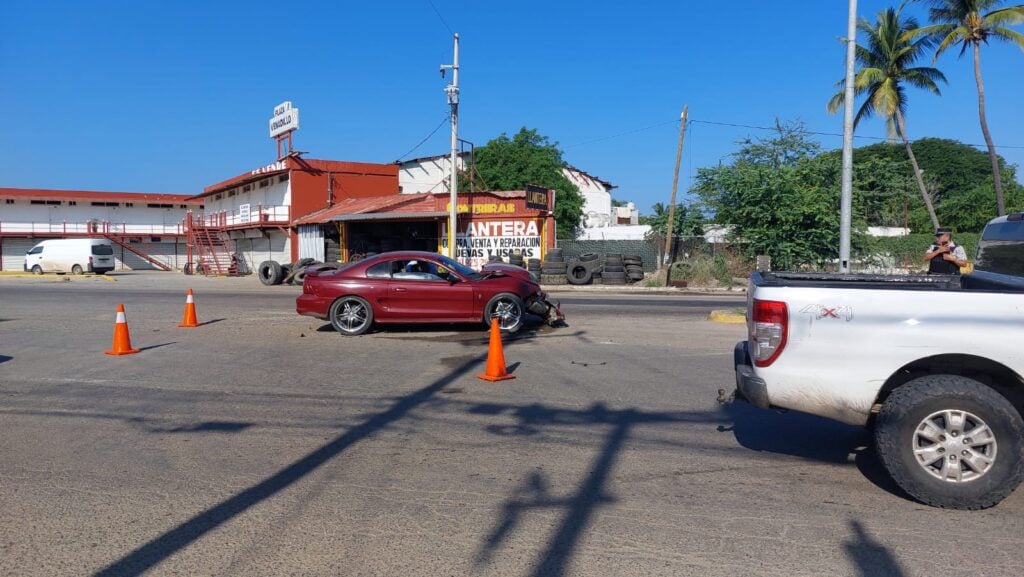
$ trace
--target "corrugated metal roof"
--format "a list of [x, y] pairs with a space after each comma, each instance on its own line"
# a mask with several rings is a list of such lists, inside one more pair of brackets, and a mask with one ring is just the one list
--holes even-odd
[[158, 193], [126, 192], [85, 191], [73, 190], [37, 189], [9, 188], [0, 188], [0, 198], [21, 198], [32, 199], [112, 201], [162, 203], [177, 203], [197, 205], [201, 203], [190, 195]]
[[322, 223], [340, 220], [353, 220], [352, 216], [361, 215], [374, 215], [386, 213], [398, 217], [407, 214], [437, 213], [437, 195], [429, 194], [407, 194], [360, 198], [351, 198], [340, 201], [333, 206], [307, 215], [295, 221], [297, 225]]

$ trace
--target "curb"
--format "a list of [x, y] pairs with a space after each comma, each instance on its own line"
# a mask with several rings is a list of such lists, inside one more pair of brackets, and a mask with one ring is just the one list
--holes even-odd
[[709, 321], [728, 324], [746, 324], [746, 316], [722, 310], [714, 310], [707, 316]]
[[746, 297], [746, 290], [733, 290], [711, 289], [666, 287], [592, 286], [554, 285], [539, 285], [546, 293], [609, 294], [632, 295], [662, 295], [718, 297], [727, 296]]

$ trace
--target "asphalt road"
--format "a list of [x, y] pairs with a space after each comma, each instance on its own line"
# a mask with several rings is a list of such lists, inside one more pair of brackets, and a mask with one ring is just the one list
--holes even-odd
[[[715, 392], [732, 384], [731, 349], [745, 327], [704, 321], [709, 309], [742, 306], [743, 298], [559, 294], [570, 327], [534, 327], [505, 342], [505, 357], [517, 379], [493, 385], [474, 378], [483, 368], [487, 334], [480, 327], [396, 327], [355, 338], [340, 337], [322, 323], [292, 313], [294, 287], [263, 288], [250, 279], [185, 279], [179, 276], [141, 275], [111, 283], [97, 279], [0, 279], [0, 573], [8, 575], [946, 575], [1024, 575], [1024, 490], [982, 513], [928, 509], [902, 496], [880, 469], [863, 430], [802, 415], [715, 404]], [[107, 357], [115, 306], [125, 303], [137, 356]], [[178, 329], [187, 284], [195, 288], [201, 328]]]

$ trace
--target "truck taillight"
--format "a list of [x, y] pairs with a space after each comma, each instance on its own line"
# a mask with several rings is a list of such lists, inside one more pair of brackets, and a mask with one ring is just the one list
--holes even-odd
[[753, 299], [752, 304], [750, 329], [750, 338], [751, 356], [755, 366], [766, 367], [772, 364], [781, 353], [787, 343], [788, 325], [788, 311], [787, 306], [784, 302]]

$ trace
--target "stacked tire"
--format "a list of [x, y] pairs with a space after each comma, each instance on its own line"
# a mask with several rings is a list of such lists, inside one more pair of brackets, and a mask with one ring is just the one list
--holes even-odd
[[624, 260], [622, 255], [612, 253], [605, 256], [604, 264], [602, 268], [601, 277], [602, 284], [609, 285], [625, 285], [627, 277]]
[[563, 285], [567, 284], [567, 280], [566, 276], [567, 270], [567, 264], [564, 259], [562, 249], [554, 248], [549, 250], [544, 261], [541, 265], [540, 278], [540, 283], [546, 285]]
[[540, 259], [532, 258], [526, 260], [526, 269], [536, 277], [538, 278], [541, 273], [542, 269], [542, 263]]
[[522, 268], [526, 268], [526, 265], [524, 257], [521, 251], [514, 251], [509, 257], [509, 264]]
[[626, 280], [631, 283], [643, 280], [645, 277], [643, 269], [643, 264], [642, 257], [638, 255], [628, 255], [623, 257], [623, 263], [625, 268]]

